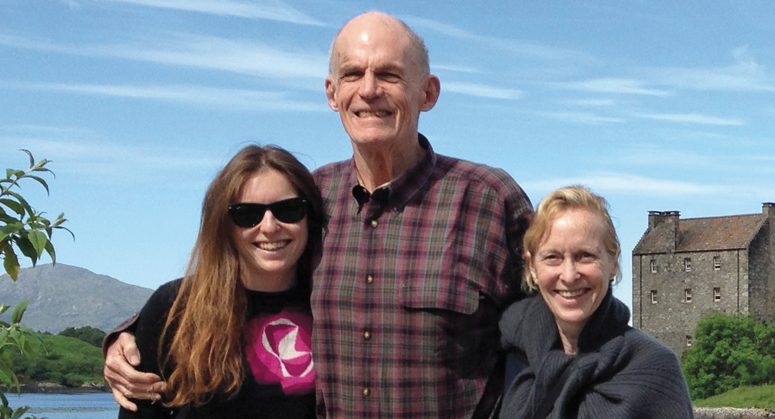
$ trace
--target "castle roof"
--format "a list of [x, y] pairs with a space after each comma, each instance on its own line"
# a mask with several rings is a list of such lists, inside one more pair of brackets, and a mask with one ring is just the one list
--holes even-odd
[[[747, 215], [681, 219], [677, 221], [678, 227], [675, 239], [675, 252], [687, 252], [725, 250], [746, 249], [753, 238], [759, 230], [766, 217], [762, 214], [751, 214]], [[661, 254], [672, 250], [671, 246], [674, 223], [661, 222], [645, 233], [633, 250], [633, 255], [654, 254]]]

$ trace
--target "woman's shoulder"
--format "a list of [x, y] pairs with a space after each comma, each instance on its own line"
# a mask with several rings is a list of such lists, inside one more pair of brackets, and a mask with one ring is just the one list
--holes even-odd
[[680, 362], [676, 353], [666, 345], [642, 330], [630, 327], [623, 335], [624, 341], [622, 350], [622, 354], [626, 360], [629, 369], [634, 369], [667, 375], [674, 373], [682, 376]]
[[510, 304], [503, 312], [500, 319], [500, 327], [502, 332], [504, 332], [518, 328], [531, 314], [535, 313], [535, 305], [540, 303], [540, 296], [534, 295], [530, 295], [530, 296]]
[[551, 330], [555, 330], [552, 318], [539, 295], [532, 295], [510, 305], [503, 313], [499, 321], [499, 327], [501, 334], [501, 344], [504, 349], [515, 348], [526, 351], [528, 347], [545, 346], [544, 339], [553, 339]]
[[140, 313], [140, 317], [158, 318], [169, 310], [176, 297], [182, 281], [182, 279], [176, 279], [163, 284], [150, 296]]

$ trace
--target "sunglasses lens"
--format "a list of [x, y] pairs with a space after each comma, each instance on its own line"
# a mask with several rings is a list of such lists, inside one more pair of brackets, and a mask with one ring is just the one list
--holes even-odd
[[307, 212], [307, 201], [302, 198], [298, 197], [269, 204], [243, 203], [233, 204], [229, 205], [229, 213], [234, 224], [243, 228], [250, 228], [259, 224], [263, 218], [267, 208], [271, 211], [274, 217], [279, 221], [285, 223], [296, 223], [302, 220], [305, 216]]
[[266, 205], [256, 204], [233, 204], [229, 206], [229, 213], [234, 224], [239, 227], [245, 228], [249, 228], [259, 224], [267, 207]]
[[269, 207], [274, 217], [278, 220], [284, 223], [296, 223], [300, 221], [305, 217], [307, 210], [306, 200], [299, 198], [293, 198], [286, 200], [277, 202], [269, 205]]

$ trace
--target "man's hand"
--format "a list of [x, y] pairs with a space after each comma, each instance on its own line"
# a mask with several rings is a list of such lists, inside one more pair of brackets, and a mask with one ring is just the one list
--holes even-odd
[[136, 343], [134, 335], [128, 332], [122, 332], [114, 342], [107, 348], [104, 368], [103, 372], [105, 380], [112, 390], [114, 398], [119, 405], [130, 411], [137, 411], [137, 406], [129, 400], [130, 398], [157, 401], [161, 399], [161, 395], [166, 391], [166, 384], [157, 374], [140, 372], [135, 369], [140, 363], [140, 355]]

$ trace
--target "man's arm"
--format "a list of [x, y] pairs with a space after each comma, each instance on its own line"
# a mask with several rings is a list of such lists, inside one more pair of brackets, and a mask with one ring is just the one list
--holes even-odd
[[129, 398], [157, 401], [161, 399], [161, 395], [166, 391], [166, 384], [157, 374], [140, 372], [135, 369], [140, 363], [140, 355], [136, 345], [134, 335], [128, 332], [121, 332], [116, 340], [105, 349], [105, 364], [103, 372], [105, 380], [111, 388], [114, 398], [119, 405], [128, 410], [137, 411], [136, 403], [131, 402]]
[[136, 403], [130, 402], [129, 398], [157, 401], [161, 399], [161, 394], [166, 391], [166, 384], [157, 374], [140, 372], [136, 369], [140, 364], [140, 353], [137, 347], [133, 332], [136, 326], [138, 314], [128, 319], [107, 335], [102, 343], [103, 356], [105, 360], [103, 375], [106, 382], [110, 387], [117, 403], [125, 409], [132, 411], [137, 411]]

